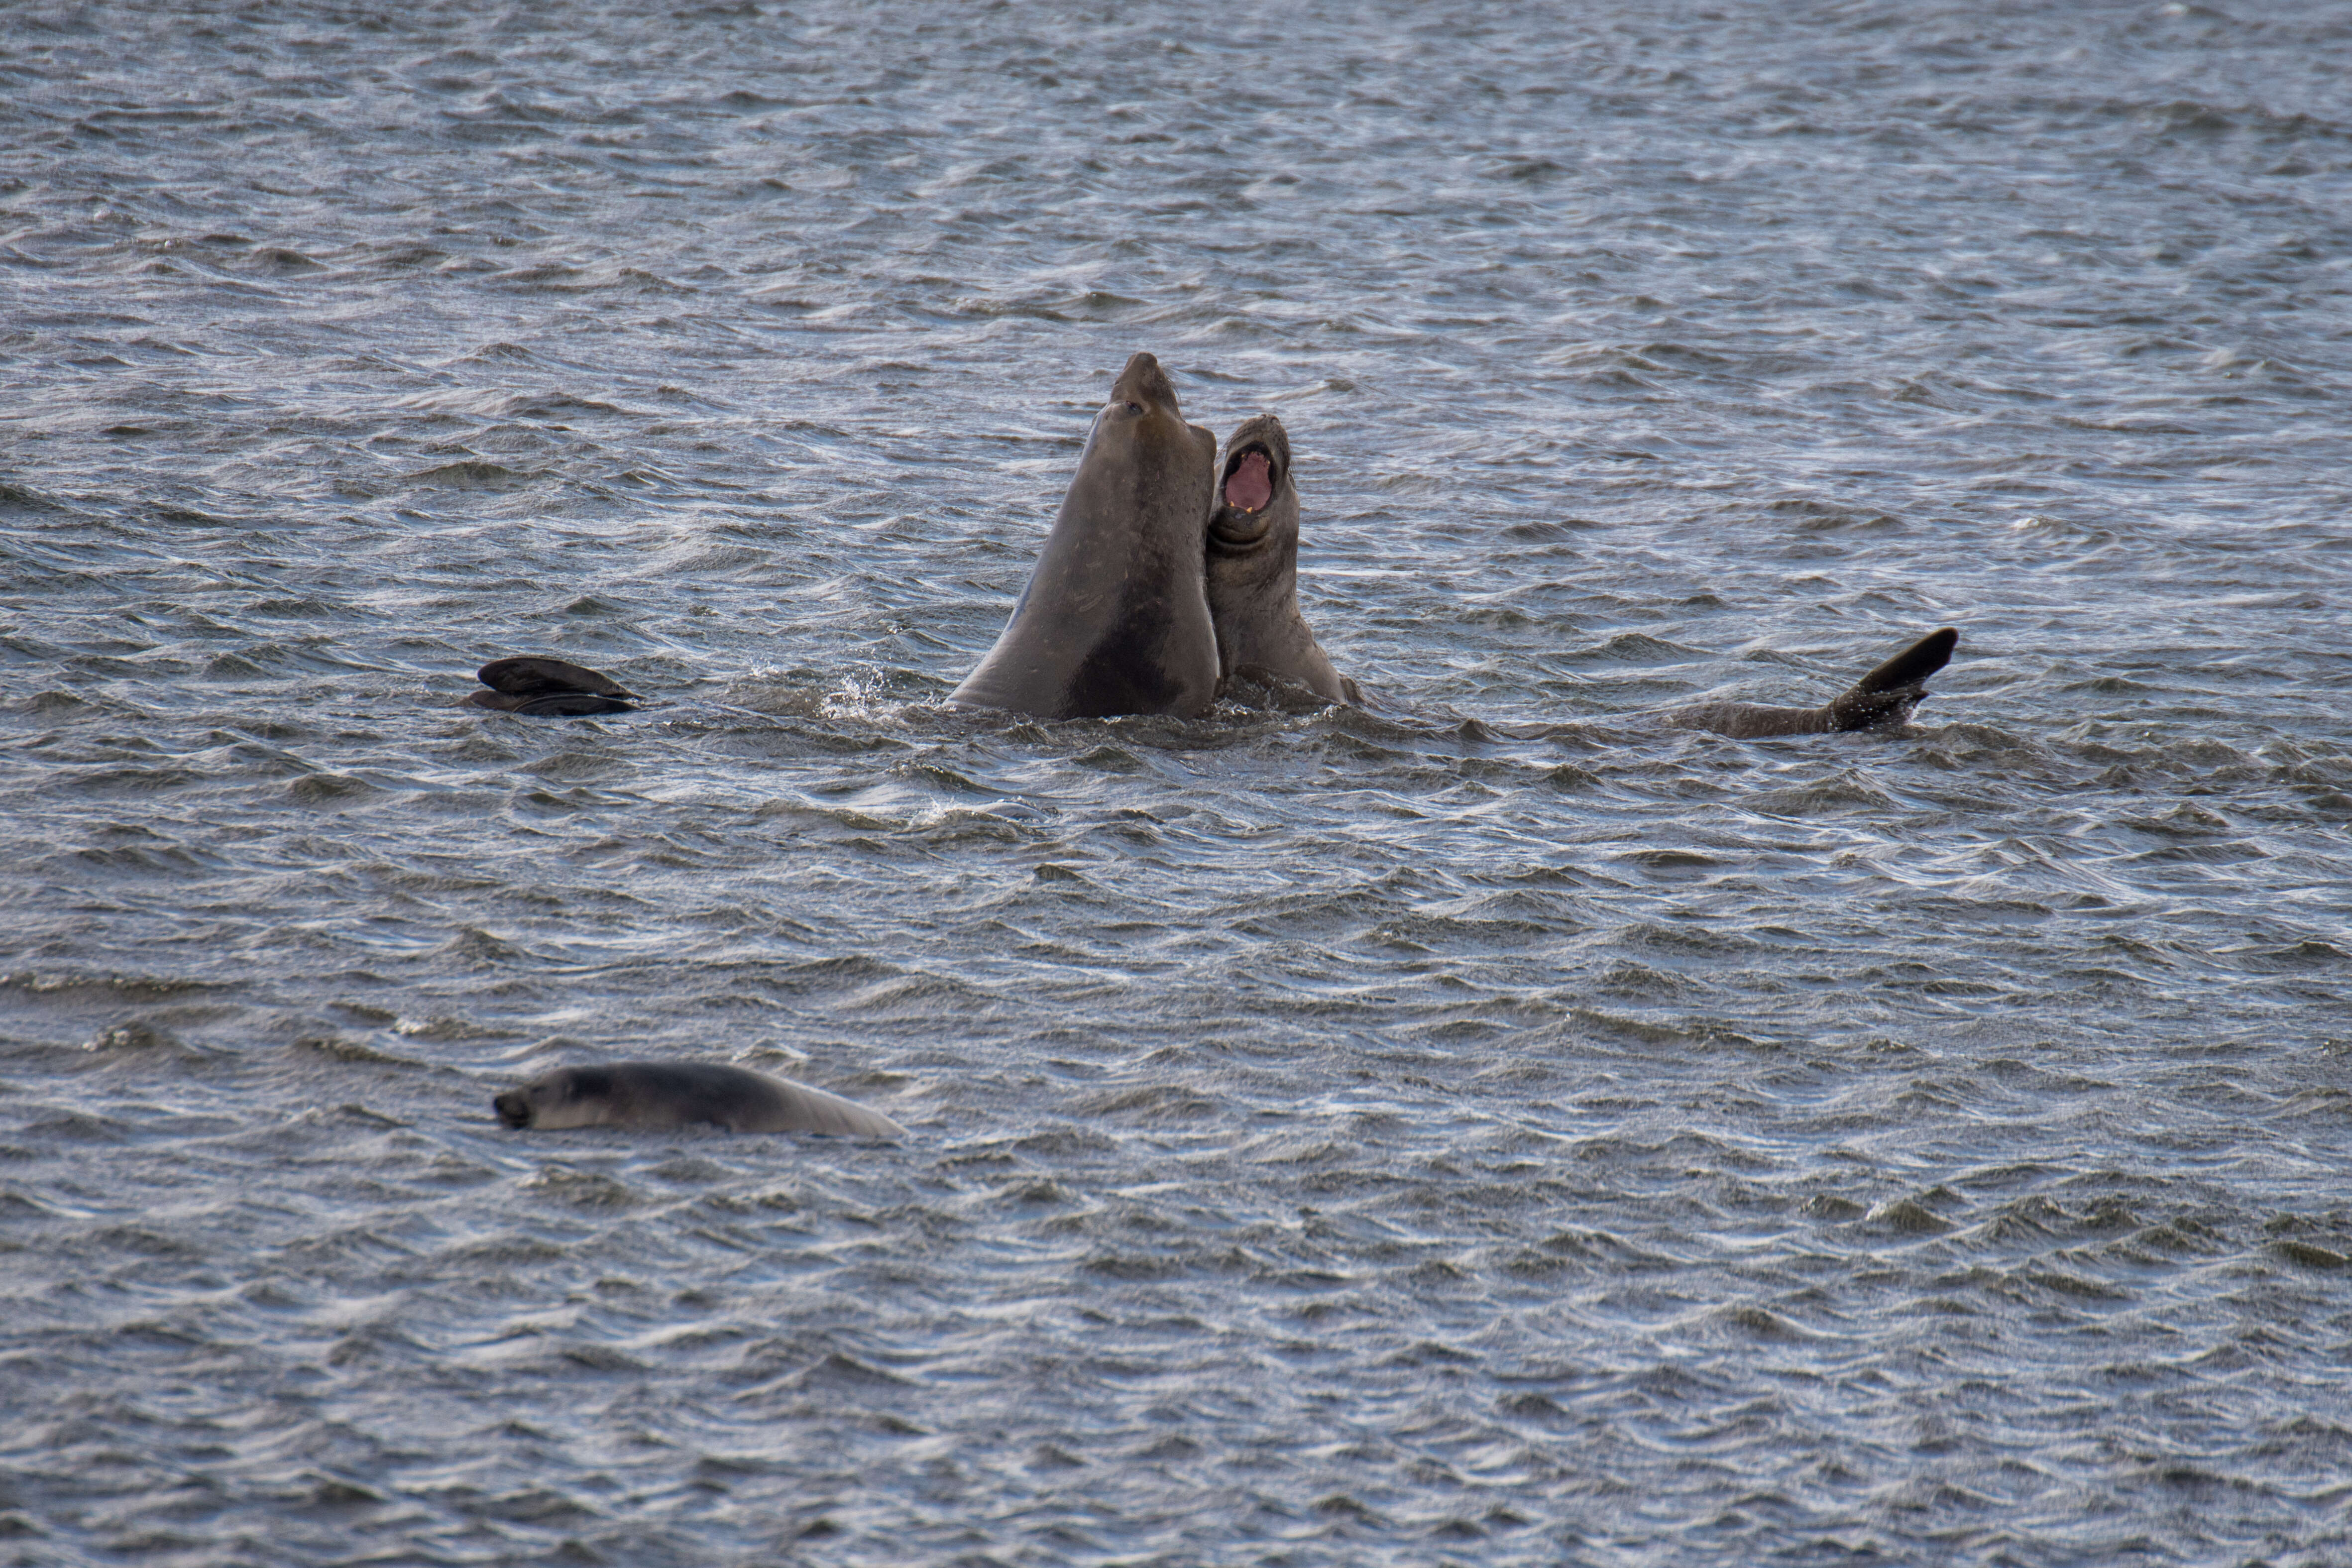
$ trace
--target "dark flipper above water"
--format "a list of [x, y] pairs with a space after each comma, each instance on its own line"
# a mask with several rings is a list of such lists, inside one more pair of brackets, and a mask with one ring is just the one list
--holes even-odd
[[1923, 683], [1947, 665], [1958, 640], [1956, 628], [1946, 627], [1932, 633], [1867, 673], [1853, 687], [1824, 706], [1806, 709], [1730, 702], [1705, 704], [1674, 712], [1667, 721], [1677, 728], [1704, 729], [1741, 739], [1893, 728], [1907, 721], [1916, 705], [1928, 694]]
[[1891, 727], [1907, 721], [1916, 704], [1928, 695], [1923, 682], [1947, 666], [1958, 643], [1958, 629], [1948, 627], [1936, 631], [1883, 663], [1827, 706], [1831, 731], [1843, 731]]
[[559, 658], [522, 656], [492, 661], [478, 670], [478, 678], [488, 689], [469, 694], [467, 705], [532, 717], [574, 717], [631, 711], [641, 699], [599, 672]]
[[560, 1068], [493, 1098], [493, 1109], [507, 1127], [551, 1131], [612, 1126], [666, 1131], [706, 1123], [734, 1132], [814, 1132], [881, 1138], [904, 1136], [905, 1129], [885, 1114], [809, 1086], [719, 1064], [648, 1061], [626, 1061]]

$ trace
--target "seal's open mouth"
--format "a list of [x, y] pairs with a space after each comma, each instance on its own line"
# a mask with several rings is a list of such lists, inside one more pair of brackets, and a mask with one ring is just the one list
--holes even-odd
[[1223, 491], [1224, 505], [1254, 513], [1263, 509], [1270, 502], [1273, 494], [1270, 460], [1264, 449], [1252, 447], [1237, 456], [1232, 463], [1225, 477]]

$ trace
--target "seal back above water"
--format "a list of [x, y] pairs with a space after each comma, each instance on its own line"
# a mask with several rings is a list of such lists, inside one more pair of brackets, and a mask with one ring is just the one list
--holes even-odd
[[1203, 585], [1202, 542], [1214, 487], [1215, 437], [1183, 419], [1172, 384], [1153, 355], [1139, 352], [1129, 361], [1100, 412], [1028, 584], [994, 646], [950, 697], [960, 706], [998, 709], [1055, 720], [1144, 713], [1198, 715], [1214, 700], [1219, 670], [1216, 640]]
[[1741, 739], [1895, 728], [1907, 721], [1917, 703], [1929, 694], [1923, 682], [1945, 667], [1958, 644], [1958, 629], [1946, 627], [1931, 633], [1870, 671], [1843, 694], [1818, 708], [1790, 708], [1738, 702], [1703, 703], [1671, 712], [1665, 721], [1675, 728], [1703, 729]]
[[888, 1117], [818, 1089], [720, 1064], [625, 1061], [558, 1068], [493, 1098], [493, 1109], [506, 1126], [554, 1131], [604, 1126], [667, 1131], [705, 1123], [735, 1132], [814, 1132], [867, 1137], [900, 1137], [905, 1130]]

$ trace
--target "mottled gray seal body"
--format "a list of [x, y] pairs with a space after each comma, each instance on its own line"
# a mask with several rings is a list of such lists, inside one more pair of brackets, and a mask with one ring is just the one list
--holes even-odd
[[1099, 414], [1029, 583], [993, 647], [950, 697], [957, 705], [998, 709], [1055, 720], [1138, 713], [1199, 714], [1213, 701], [1219, 671], [1215, 637], [1203, 586], [1202, 545], [1214, 485], [1215, 440], [1209, 431], [1184, 422], [1171, 384], [1152, 354], [1138, 353], [1127, 363]]
[[536, 717], [572, 717], [630, 711], [640, 699], [600, 672], [559, 658], [534, 656], [499, 659], [481, 667], [477, 677], [488, 689], [469, 693], [466, 705]]
[[1946, 666], [1958, 642], [1958, 630], [1946, 626], [1927, 636], [1874, 669], [1839, 697], [1817, 708], [1790, 708], [1737, 702], [1702, 704], [1671, 712], [1665, 721], [1676, 728], [1704, 729], [1741, 739], [1893, 728], [1907, 721], [1917, 702], [1928, 695], [1923, 682]]
[[560, 1068], [493, 1098], [493, 1109], [508, 1127], [557, 1130], [608, 1126], [665, 1131], [708, 1123], [733, 1132], [815, 1132], [869, 1137], [900, 1137], [905, 1130], [887, 1116], [822, 1090], [726, 1065], [630, 1061]]
[[1226, 444], [1217, 497], [1207, 532], [1205, 575], [1223, 682], [1269, 676], [1306, 686], [1331, 702], [1360, 702], [1354, 682], [1339, 675], [1315, 637], [1297, 603], [1296, 584], [1301, 517], [1286, 433], [1277, 417], [1262, 414], [1244, 422]]

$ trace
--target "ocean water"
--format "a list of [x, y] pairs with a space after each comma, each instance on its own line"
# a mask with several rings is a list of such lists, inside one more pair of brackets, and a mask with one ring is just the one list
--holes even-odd
[[[0, 1552], [6, 1563], [2330, 1564], [2352, 1549], [2352, 5], [2264, 3], [1083, 6], [5, 4], [0, 38]], [[1206, 717], [1045, 724], [943, 705], [1005, 620], [1111, 376], [1138, 348], [1160, 356], [1196, 422], [1283, 416], [1306, 509], [1301, 603], [1366, 709], [1224, 705]], [[557, 1064], [645, 1056], [736, 1062], [848, 1094], [908, 1126], [902, 1142], [503, 1131], [488, 1096]], [[1744, 742], [1660, 726], [1657, 712], [1703, 697], [1818, 702], [1913, 637], [1952, 624], [1960, 650], [1904, 731]], [[657, 700], [643, 713], [560, 723], [459, 708], [478, 662], [531, 651], [592, 663]]]

